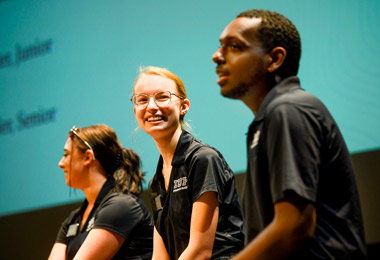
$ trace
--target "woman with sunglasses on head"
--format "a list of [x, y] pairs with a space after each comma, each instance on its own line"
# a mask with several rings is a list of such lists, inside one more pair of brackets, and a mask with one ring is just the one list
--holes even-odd
[[153, 242], [153, 225], [150, 213], [138, 195], [141, 191], [141, 187], [143, 179], [143, 174], [140, 169], [140, 160], [138, 155], [130, 149], [123, 149], [113, 129], [105, 125], [95, 125], [78, 129], [74, 126], [69, 133], [64, 148], [64, 154], [58, 165], [63, 169], [67, 185], [73, 188], [82, 190], [86, 198], [81, 207], [71, 213], [62, 224], [55, 243], [48, 259], [151, 259]]
[[142, 69], [134, 85], [132, 100], [134, 107], [134, 113], [140, 127], [152, 137], [160, 153], [156, 172], [150, 183], [150, 188], [155, 226], [154, 235], [153, 259], [228, 259], [243, 248], [244, 236], [242, 230], [243, 222], [241, 210], [233, 173], [221, 154], [214, 148], [198, 140], [184, 129], [185, 124], [184, 117], [190, 107], [190, 103], [186, 95], [186, 91], [183, 83], [176, 75], [166, 69], [155, 67], [148, 67]]

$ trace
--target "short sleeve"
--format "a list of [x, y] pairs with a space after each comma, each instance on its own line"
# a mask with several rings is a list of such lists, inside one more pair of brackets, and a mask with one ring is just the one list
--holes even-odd
[[264, 125], [263, 134], [265, 141], [265, 148], [267, 156], [271, 191], [274, 203], [283, 198], [286, 191], [292, 191], [304, 198], [311, 201], [315, 201], [319, 176], [320, 154], [319, 155], [321, 141], [320, 138], [320, 127], [317, 118], [310, 110], [294, 104], [283, 103], [277, 106], [270, 112]]
[[77, 215], [80, 209], [78, 208], [70, 213], [68, 217], [63, 221], [59, 230], [56, 240], [56, 242], [60, 243], [67, 244], [67, 239], [66, 235], [68, 230], [68, 228], [72, 221]]
[[203, 146], [197, 151], [191, 159], [189, 167], [189, 173], [191, 185], [192, 193], [192, 199], [194, 203], [200, 196], [206, 192], [212, 191], [217, 193], [217, 197], [220, 204], [222, 202], [223, 186], [223, 182], [222, 177], [224, 173], [224, 164], [222, 159], [217, 151], [207, 146]]
[[114, 193], [104, 201], [98, 210], [95, 219], [93, 228], [105, 229], [118, 234], [127, 240], [132, 231], [144, 218], [144, 213], [138, 201], [134, 196], [130, 194]]
[[56, 240], [57, 243], [60, 243], [67, 244], [66, 236], [67, 232], [67, 224], [64, 222], [63, 222], [59, 230]]

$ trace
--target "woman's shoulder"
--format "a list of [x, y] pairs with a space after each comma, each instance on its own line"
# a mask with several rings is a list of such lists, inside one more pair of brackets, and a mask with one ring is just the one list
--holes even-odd
[[146, 216], [150, 214], [146, 206], [142, 200], [139, 196], [129, 193], [115, 192], [110, 192], [103, 200], [100, 204], [97, 210], [99, 214], [107, 214], [105, 215], [113, 214], [117, 214], [120, 216], [133, 216], [131, 215]]
[[212, 158], [216, 158], [224, 160], [223, 156], [218, 149], [208, 144], [203, 142], [196, 138], [195, 137], [192, 143], [189, 148], [188, 158], [187, 159], [191, 158], [195, 158], [201, 160], [207, 160]]
[[78, 217], [79, 213], [80, 215], [81, 206], [77, 208], [76, 209], [71, 211], [64, 221], [65, 224], [71, 224], [76, 217]]
[[133, 194], [129, 192], [126, 192], [112, 191], [105, 196], [101, 204], [108, 204], [127, 205], [140, 205], [142, 202], [138, 195]]

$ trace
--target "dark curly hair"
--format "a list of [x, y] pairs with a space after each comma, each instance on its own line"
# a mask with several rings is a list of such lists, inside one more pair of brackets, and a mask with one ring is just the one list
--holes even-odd
[[262, 20], [257, 31], [257, 37], [263, 45], [264, 49], [268, 52], [277, 47], [282, 47], [286, 50], [287, 54], [284, 62], [277, 72], [282, 77], [294, 76], [297, 75], [299, 67], [299, 63], [301, 56], [301, 41], [299, 33], [294, 24], [289, 19], [278, 13], [272, 11], [256, 9], [252, 9], [241, 13], [236, 17], [261, 18]]

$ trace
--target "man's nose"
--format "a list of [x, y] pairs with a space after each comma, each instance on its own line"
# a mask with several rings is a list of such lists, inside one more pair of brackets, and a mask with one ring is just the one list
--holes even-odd
[[224, 62], [224, 58], [220, 48], [213, 54], [212, 59], [215, 63], [219, 64], [223, 62]]

